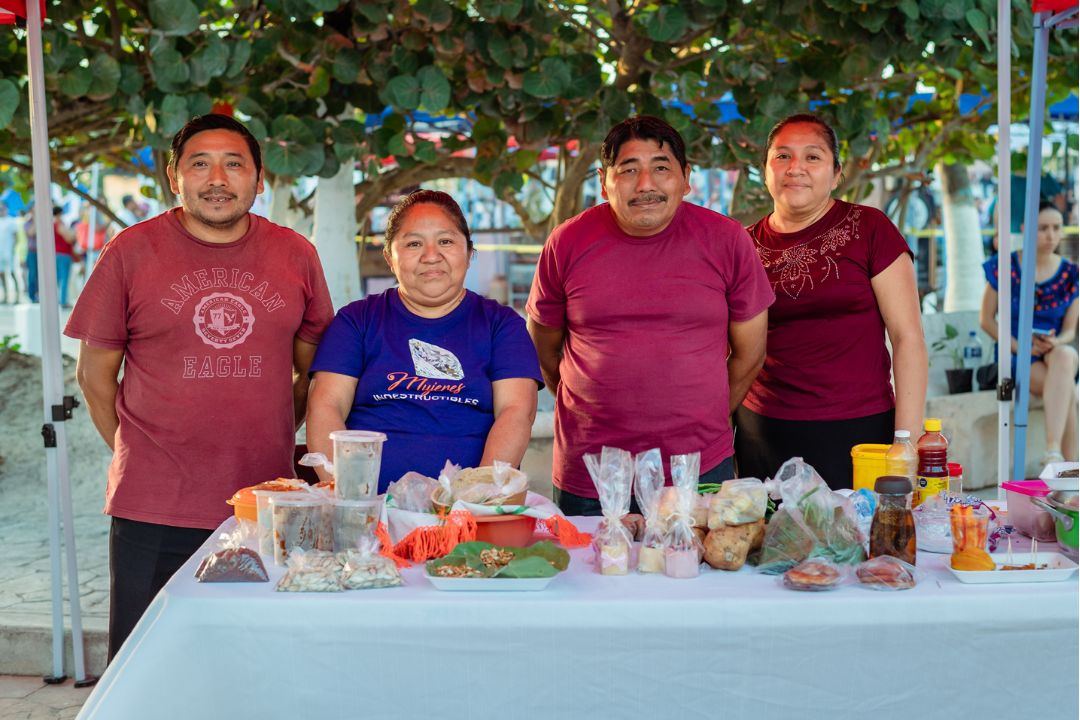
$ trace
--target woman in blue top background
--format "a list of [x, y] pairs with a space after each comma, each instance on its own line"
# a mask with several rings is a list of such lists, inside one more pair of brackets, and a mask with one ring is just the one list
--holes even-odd
[[[1076, 460], [1077, 420], [1076, 404], [1077, 398], [1075, 379], [1078, 365], [1077, 351], [1071, 346], [1077, 336], [1078, 308], [1078, 266], [1056, 253], [1062, 238], [1063, 215], [1055, 206], [1047, 203], [1040, 206], [1037, 223], [1035, 295], [1030, 382], [1030, 392], [1043, 399], [1047, 437], [1044, 463], [1067, 459]], [[997, 340], [998, 265], [996, 256], [984, 264], [984, 272], [988, 282], [980, 312], [980, 325], [987, 334]], [[1016, 365], [1017, 335], [1019, 322], [1021, 251], [1016, 251], [1011, 256], [1011, 327], [1014, 377]]]
[[463, 467], [489, 465], [496, 459], [518, 466], [528, 445], [541, 381], [538, 359], [522, 318], [513, 310], [463, 288], [473, 248], [468, 226], [458, 204], [446, 193], [421, 189], [400, 200], [387, 218], [384, 254], [399, 286], [342, 307], [323, 337], [311, 367], [314, 379], [308, 403], [307, 437], [310, 450], [332, 456], [331, 431], [345, 428], [385, 432], [379, 491], [411, 469], [434, 478], [448, 459]]

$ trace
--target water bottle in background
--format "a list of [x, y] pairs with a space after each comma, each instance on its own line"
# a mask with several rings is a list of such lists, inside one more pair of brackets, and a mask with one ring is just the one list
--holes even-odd
[[982, 346], [978, 338], [976, 331], [969, 331], [969, 338], [962, 351], [963, 361], [963, 367], [975, 370], [982, 365]]
[[978, 383], [974, 376], [976, 371], [982, 364], [982, 346], [978, 338], [976, 331], [970, 331], [968, 340], [962, 349], [962, 354], [963, 368], [972, 370], [972, 388], [968, 389], [973, 391], [978, 390]]

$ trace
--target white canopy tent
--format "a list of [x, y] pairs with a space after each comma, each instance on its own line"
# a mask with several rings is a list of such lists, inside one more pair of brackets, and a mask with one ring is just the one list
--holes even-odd
[[[1046, 110], [1046, 80], [1049, 34], [1052, 29], [1076, 26], [1077, 0], [1034, 0], [1032, 6], [1034, 17], [1034, 40], [1027, 173], [1017, 340], [1018, 346], [1016, 378], [1012, 378], [1011, 355], [1011, 327], [1012, 293], [1011, 282], [1000, 281], [998, 298], [998, 398], [999, 402], [998, 467], [998, 485], [1008, 480], [1025, 478], [1025, 456], [1029, 403], [1030, 357], [1034, 296], [1035, 254], [1040, 178], [1042, 174], [1042, 136]], [[1011, 32], [1012, 20], [1010, 0], [998, 0], [998, 203], [998, 278], [1011, 278], [1012, 238], [1007, 229], [1011, 227], [1011, 154], [1009, 133], [1011, 122]], [[1013, 432], [1010, 438], [1010, 416], [1014, 390], [1019, 392], [1013, 417]], [[1012, 475], [1009, 471], [1010, 446], [1014, 449]]]
[[[79, 687], [91, 684], [97, 679], [86, 674], [81, 614], [81, 607], [67, 450], [65, 422], [78, 402], [71, 396], [64, 396], [62, 357], [60, 347], [59, 309], [50, 185], [51, 181], [43, 69], [42, 26], [44, 19], [44, 1], [27, 3], [23, 0], [0, 0], [0, 10], [7, 10], [5, 21], [25, 17], [28, 66], [28, 89], [34, 195], [34, 224], [38, 245], [37, 253], [42, 331], [42, 366], [44, 423], [42, 429], [46, 459], [52, 594], [52, 673], [44, 679], [49, 683], [59, 683], [67, 679], [64, 673], [63, 556], [66, 549], [75, 685]], [[61, 546], [61, 530], [64, 542]]]

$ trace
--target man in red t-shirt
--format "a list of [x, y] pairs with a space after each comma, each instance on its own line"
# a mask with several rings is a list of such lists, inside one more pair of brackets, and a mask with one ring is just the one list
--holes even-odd
[[536, 345], [546, 385], [556, 396], [553, 478], [557, 502], [566, 514], [599, 514], [597, 495], [581, 456], [611, 445], [635, 453], [659, 446], [664, 456], [701, 452], [702, 482], [716, 482], [733, 477], [731, 412], [738, 406], [764, 360], [768, 307], [775, 298], [748, 235], [738, 221], [681, 200], [691, 190], [683, 140], [670, 125], [656, 118], [639, 115], [612, 128], [602, 147], [599, 174], [605, 204], [590, 209], [557, 227], [542, 251], [527, 306], [529, 331]]
[[226, 501], [237, 489], [280, 476], [292, 476], [296, 428], [304, 417], [309, 367], [318, 341], [333, 316], [330, 298], [314, 247], [304, 237], [248, 212], [264, 185], [258, 142], [242, 124], [222, 115], [206, 115], [192, 119], [173, 139], [168, 177], [183, 206], [121, 232], [106, 246], [71, 315], [64, 334], [82, 341], [76, 373], [94, 424], [113, 451], [104, 511], [111, 516], [109, 659], [114, 656], [158, 590], [228, 515]]

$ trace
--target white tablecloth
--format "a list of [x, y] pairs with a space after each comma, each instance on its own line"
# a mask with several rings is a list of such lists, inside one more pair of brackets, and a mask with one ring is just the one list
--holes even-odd
[[[853, 585], [825, 593], [793, 592], [779, 586], [777, 577], [707, 570], [698, 579], [678, 580], [657, 576], [602, 577], [591, 569], [588, 550], [575, 550], [570, 568], [542, 592], [459, 593], [434, 591], [419, 566], [404, 571], [404, 588], [325, 594], [276, 593], [272, 588], [283, 570], [270, 566], [271, 584], [198, 584], [192, 577], [203, 551], [194, 556], [163, 589], [83, 707], [80, 718], [320, 719], [341, 718], [638, 718], [662, 720], [676, 717], [761, 718], [1070, 718], [1078, 716], [1078, 586], [1076, 576], [1065, 582], [964, 586], [944, 568], [945, 556], [919, 555], [919, 566], [928, 576], [917, 588], [902, 592], [873, 592]], [[575, 519], [588, 531], [595, 519]]]

